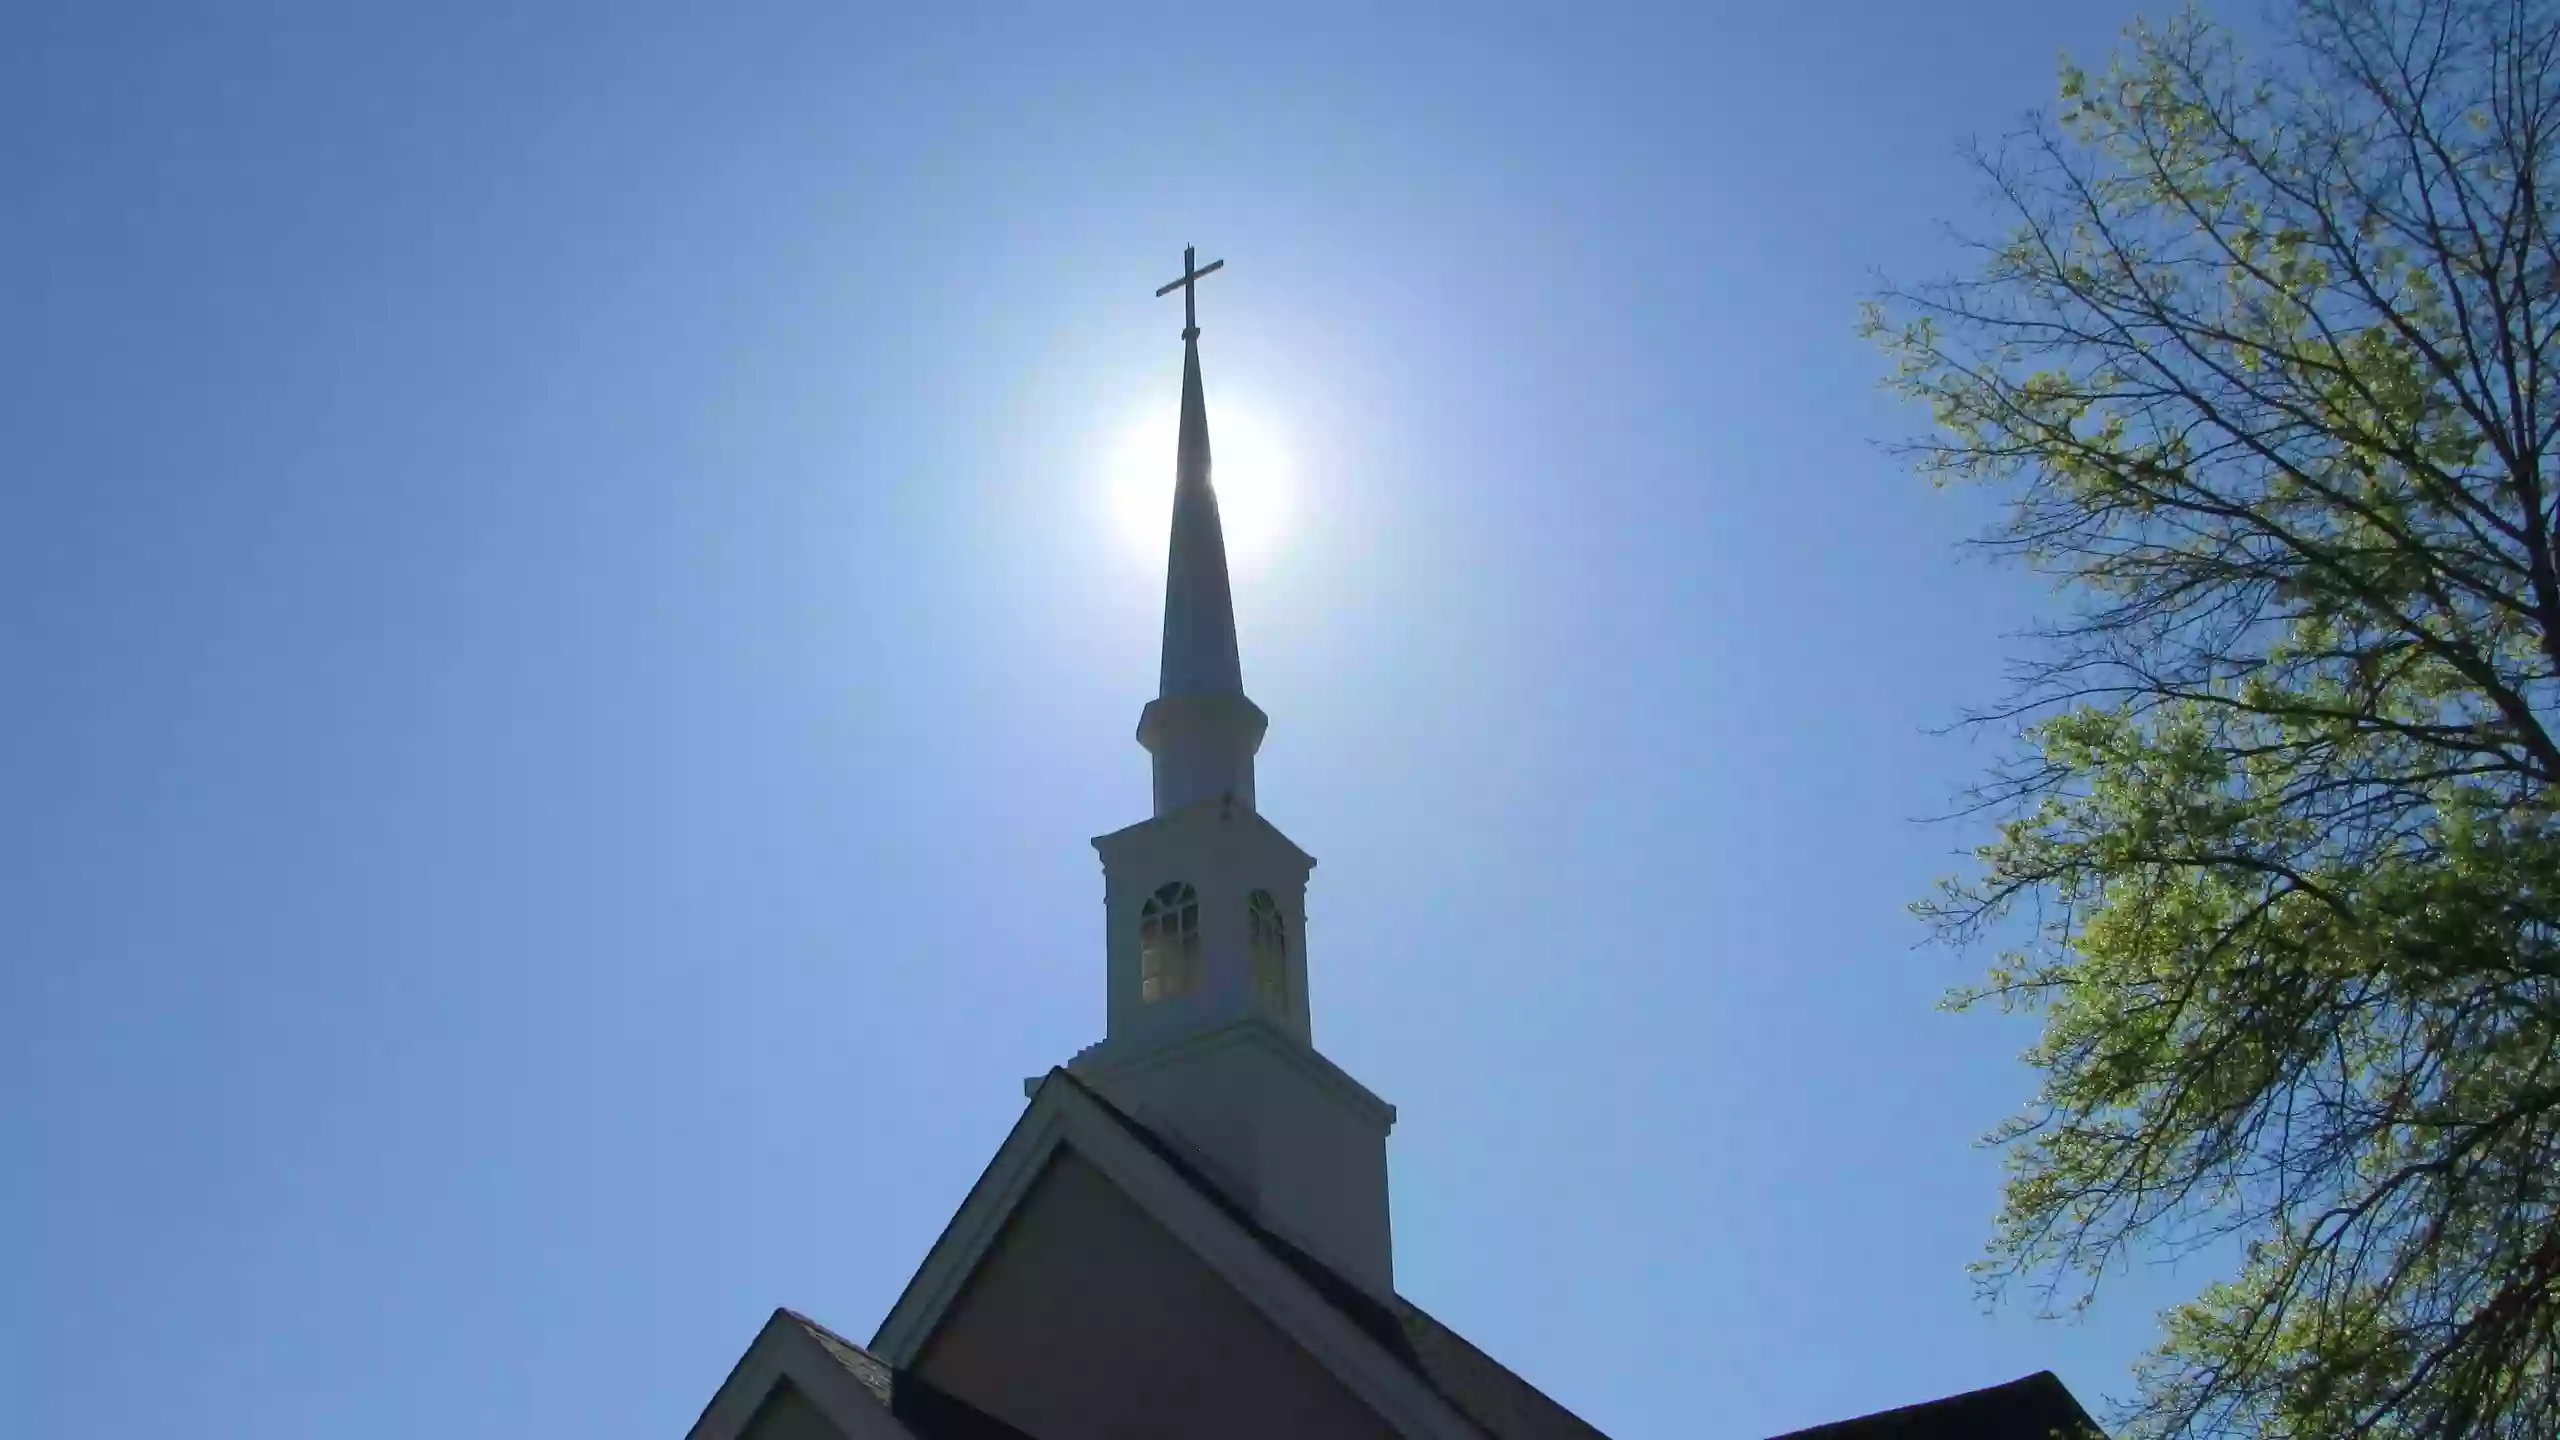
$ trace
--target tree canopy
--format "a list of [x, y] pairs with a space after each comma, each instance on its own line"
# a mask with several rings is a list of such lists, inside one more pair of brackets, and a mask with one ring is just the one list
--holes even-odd
[[1955, 1000], [2036, 1014], [2037, 1097], [1996, 1135], [2011, 1165], [1984, 1281], [2084, 1304], [2121, 1260], [2185, 1246], [2233, 1256], [2221, 1279], [2166, 1315], [2121, 1421], [2132, 1435], [2560, 1436], [2560, 731], [2560, 546], [2551, 459], [2560, 416], [2560, 252], [2552, 208], [2560, 139], [2560, 0], [2303, 0], [2263, 54], [2199, 13], [2133, 31], [2109, 69], [2064, 68], [2059, 112], [1974, 155], [2009, 223], [1955, 279], [1888, 291], [1868, 311], [1899, 389], [1931, 406], [1937, 427], [1906, 450], [1924, 473], [1996, 491], [2004, 519], [1980, 542], [2057, 577], [2066, 600], [2021, 661], [2016, 693], [1975, 720], [2014, 725], [2021, 744], [1973, 797], [2001, 820], [1974, 867], [1920, 907], [1949, 937], [1997, 949], [1988, 979]]

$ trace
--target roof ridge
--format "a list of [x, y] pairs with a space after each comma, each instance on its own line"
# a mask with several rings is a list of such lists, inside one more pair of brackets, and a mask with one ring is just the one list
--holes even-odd
[[783, 1314], [814, 1334], [818, 1338], [831, 1341], [867, 1355], [867, 1350], [805, 1313], [788, 1306], [778, 1307]]
[[844, 1369], [866, 1388], [884, 1408], [892, 1404], [898, 1376], [894, 1368], [870, 1352], [805, 1314], [788, 1307], [779, 1307], [779, 1312], [799, 1326]]
[[[2011, 1380], [1782, 1434], [1771, 1440], [1923, 1440], [1939, 1435], [1996, 1437], [2012, 1434], [2011, 1426], [2040, 1425], [2039, 1440], [2048, 1435], [2073, 1440], [2083, 1436], [2104, 1440], [2104, 1433], [2054, 1371], [2046, 1368]], [[1984, 1406], [2003, 1407], [1986, 1416]], [[2013, 1433], [2027, 1435], [2023, 1427]]]

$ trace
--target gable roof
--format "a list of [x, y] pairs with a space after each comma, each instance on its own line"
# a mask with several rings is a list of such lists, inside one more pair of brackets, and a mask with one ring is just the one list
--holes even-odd
[[1029, 1436], [884, 1361], [805, 1316], [787, 1309], [776, 1309], [688, 1431], [689, 1440], [733, 1440], [756, 1429], [758, 1418], [784, 1397], [796, 1396], [846, 1440], [1034, 1440]]
[[1430, 1388], [1495, 1440], [1607, 1440], [1604, 1435], [1400, 1295], [1383, 1301], [1267, 1227], [1167, 1141], [1062, 1067], [1051, 1075], [1077, 1090], [1388, 1352]]
[[2085, 1440], [2103, 1440], [2103, 1434], [2054, 1373], [2043, 1371], [2008, 1383], [1790, 1433], [1774, 1440]]
[[[1029, 1104], [928, 1252], [870, 1341], [868, 1351], [894, 1366], [918, 1366], [947, 1313], [1062, 1148], [1072, 1149], [1370, 1408], [1391, 1430], [1425, 1440], [1486, 1440], [1485, 1427], [1407, 1361], [1400, 1318], [1343, 1277], [1269, 1234], [1171, 1145], [1060, 1068], [1029, 1086]], [[1569, 1432], [1564, 1440], [1594, 1440], [1587, 1432]], [[1516, 1440], [1548, 1440], [1531, 1432]]]
[[809, 1317], [786, 1308], [777, 1312], [806, 1332], [886, 1410], [921, 1440], [1034, 1440], [1030, 1436], [931, 1385], [919, 1376], [897, 1369]]
[[[1389, 1421], [1411, 1434], [1480, 1434], [1488, 1440], [1607, 1440], [1606, 1436], [1400, 1295], [1375, 1295], [1269, 1228], [1173, 1144], [1062, 1067], [1030, 1088], [1034, 1099], [885, 1319], [870, 1353], [797, 1316], [841, 1361], [886, 1375], [892, 1400], [903, 1386], [921, 1412], [938, 1399], [966, 1413], [950, 1424], [979, 1423], [996, 1429], [915, 1430], [927, 1440], [1032, 1440], [897, 1368], [895, 1359], [914, 1360], [967, 1275], [1057, 1144], [1068, 1144], [1101, 1167], [1205, 1258], [1253, 1298], [1340, 1377], [1394, 1409]], [[1774, 1437], [1778, 1440], [2104, 1440], [2104, 1436], [2051, 1371], [2006, 1384]]]

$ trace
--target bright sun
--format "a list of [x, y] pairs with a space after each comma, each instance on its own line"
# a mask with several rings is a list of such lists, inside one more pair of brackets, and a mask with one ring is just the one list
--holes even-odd
[[[1286, 533], [1292, 484], [1287, 455], [1274, 436], [1253, 414], [1212, 403], [1209, 415], [1214, 484], [1231, 566], [1240, 572], [1258, 568], [1277, 548]], [[1139, 554], [1162, 564], [1168, 539], [1178, 431], [1177, 409], [1166, 405], [1127, 428], [1113, 454], [1108, 480], [1113, 516], [1125, 539]]]

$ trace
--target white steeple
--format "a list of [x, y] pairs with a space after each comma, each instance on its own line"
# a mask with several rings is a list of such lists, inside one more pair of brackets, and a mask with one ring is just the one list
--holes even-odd
[[1200, 368], [1193, 286], [1198, 278], [1223, 266], [1223, 260], [1194, 271], [1192, 249], [1186, 248], [1186, 276], [1157, 293], [1184, 288], [1186, 303], [1185, 352], [1158, 696], [1142, 714], [1137, 737], [1153, 756], [1154, 813], [1160, 817], [1208, 800], [1229, 798], [1249, 811], [1254, 807], [1254, 762], [1268, 720], [1243, 692], [1230, 578], [1216, 493]]
[[1305, 894], [1314, 861], [1255, 811], [1254, 764], [1268, 719], [1243, 693], [1232, 596], [1212, 472], [1192, 285], [1224, 262], [1194, 269], [1194, 251], [1186, 247], [1184, 277], [1158, 291], [1185, 290], [1184, 373], [1158, 696], [1144, 708], [1137, 737], [1153, 757], [1153, 818], [1094, 840], [1105, 868], [1107, 1037], [1072, 1060], [1072, 1071], [1181, 1149], [1269, 1227], [1381, 1296], [1393, 1293], [1384, 1142], [1395, 1112], [1313, 1048], [1305, 945]]

